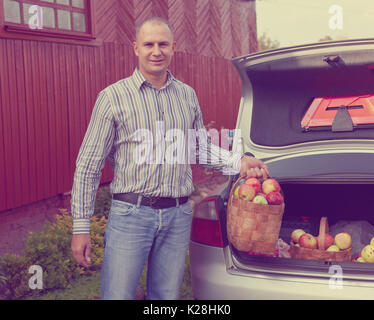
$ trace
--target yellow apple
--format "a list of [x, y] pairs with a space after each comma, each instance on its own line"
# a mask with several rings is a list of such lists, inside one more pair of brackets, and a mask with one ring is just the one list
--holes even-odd
[[298, 243], [300, 236], [304, 234], [305, 233], [307, 233], [304, 230], [300, 229], [296, 229], [292, 232], [291, 236], [292, 240], [294, 243]]
[[374, 246], [374, 237], [373, 237], [370, 242], [370, 245]]
[[346, 232], [341, 232], [336, 235], [334, 239], [336, 245], [342, 250], [350, 248], [352, 244], [352, 238], [350, 234]]
[[239, 187], [240, 186], [237, 186], [234, 191], [234, 196], [237, 198], [239, 198], [239, 193], [238, 195]]
[[325, 250], [331, 252], [336, 252], [340, 251], [339, 247], [335, 245], [332, 245], [330, 246]]
[[360, 257], [355, 260], [358, 262], [360, 262], [365, 263], [366, 261], [361, 257]]
[[374, 246], [368, 245], [362, 249], [361, 254], [362, 258], [367, 262], [374, 263]]

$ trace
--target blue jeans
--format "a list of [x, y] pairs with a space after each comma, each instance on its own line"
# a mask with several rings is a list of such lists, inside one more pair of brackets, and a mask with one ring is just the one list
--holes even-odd
[[155, 209], [145, 206], [139, 206], [113, 199], [106, 227], [104, 256], [101, 273], [101, 299], [112, 300], [134, 299], [136, 290], [144, 266], [148, 257], [147, 284], [147, 299], [166, 300], [178, 299], [179, 291], [183, 278], [184, 273], [185, 259], [189, 242], [192, 217], [192, 210], [190, 201], [179, 206], [165, 209]]

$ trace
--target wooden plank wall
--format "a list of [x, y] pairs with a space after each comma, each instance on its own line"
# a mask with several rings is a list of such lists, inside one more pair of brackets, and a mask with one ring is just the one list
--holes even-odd
[[[167, 9], [177, 15], [178, 10], [174, 7], [179, 3], [187, 12], [183, 19], [190, 20], [189, 25], [194, 31], [191, 36], [180, 26], [175, 29], [181, 43], [170, 68], [175, 76], [195, 88], [206, 122], [215, 121], [217, 128], [234, 128], [241, 94], [240, 80], [228, 56], [254, 45], [249, 44], [230, 49], [226, 46], [218, 45], [210, 36], [214, 31], [212, 26], [204, 36], [201, 25], [190, 21], [203, 21], [195, 14], [197, 4], [209, 9], [209, 4], [224, 2], [211, 0], [201, 1], [163, 0], [153, 1], [133, 0], [131, 1], [116, 1], [117, 5], [104, 13], [99, 10], [101, 6], [95, 6], [98, 25], [106, 23], [109, 27], [101, 29], [101, 37], [105, 40], [102, 46], [95, 47], [39, 41], [8, 39], [0, 39], [0, 211], [18, 207], [71, 191], [76, 159], [90, 116], [98, 92], [110, 84], [120, 79], [131, 75], [136, 65], [136, 58], [132, 49], [130, 39], [122, 41], [128, 33], [125, 26], [119, 28], [119, 20], [113, 19], [114, 10], [120, 8], [128, 14], [130, 6], [124, 6], [124, 2], [132, 3], [134, 23], [145, 16], [143, 12], [148, 10], [147, 15], [162, 14]], [[112, 171], [106, 166], [103, 173], [102, 182], [111, 181]], [[208, 46], [198, 45], [194, 35], [204, 40]], [[101, 9], [109, 1], [103, 0]], [[144, 6], [134, 6], [135, 2]], [[112, 20], [116, 21], [114, 25], [110, 26]], [[132, 26], [131, 33], [135, 30]]]
[[257, 41], [256, 20], [255, 1], [225, 0], [99, 0], [93, 0], [96, 20], [96, 29], [98, 37], [103, 39], [107, 42], [114, 42], [128, 44], [133, 43], [135, 32], [135, 26], [144, 19], [151, 16], [159, 16], [168, 20], [173, 28], [177, 45], [177, 51], [206, 56], [223, 57], [227, 59], [252, 52], [257, 51]]

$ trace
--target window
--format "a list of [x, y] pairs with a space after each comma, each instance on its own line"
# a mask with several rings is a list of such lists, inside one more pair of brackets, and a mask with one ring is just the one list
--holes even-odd
[[27, 33], [77, 39], [87, 38], [88, 39], [94, 39], [91, 24], [91, 14], [90, 1], [86, 0], [1, 0], [3, 7], [3, 18], [5, 31]]

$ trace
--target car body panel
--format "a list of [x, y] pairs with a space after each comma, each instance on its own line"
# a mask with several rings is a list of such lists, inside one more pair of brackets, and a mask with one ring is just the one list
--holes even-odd
[[[283, 74], [296, 75], [299, 71], [307, 74], [301, 79], [305, 84], [315, 85], [295, 118], [292, 108], [283, 110], [289, 114], [282, 114], [283, 109], [277, 109], [277, 115], [283, 120], [271, 119], [273, 124], [279, 123], [278, 132], [289, 129], [294, 130], [295, 135], [302, 136], [301, 120], [309, 105], [305, 102], [319, 96], [331, 96], [334, 92], [339, 96], [350, 90], [347, 94], [355, 94], [374, 93], [374, 39], [362, 39], [321, 43], [284, 48], [251, 54], [233, 59], [233, 63], [242, 79], [242, 96], [236, 126], [233, 150], [249, 153], [264, 161], [269, 168], [271, 175], [282, 183], [333, 184], [374, 184], [374, 130], [370, 131], [335, 133], [317, 133], [302, 141], [298, 138], [297, 143], [283, 143], [278, 139], [277, 143], [257, 143], [252, 131], [255, 125], [262, 126], [262, 133], [271, 139], [272, 127], [266, 133], [266, 123], [253, 124], [255, 108], [260, 108], [261, 104], [257, 99], [271, 94], [273, 89], [281, 97], [282, 90], [289, 90], [279, 103], [277, 99], [269, 108], [284, 108], [283, 102], [293, 98], [294, 90], [303, 90], [303, 85], [294, 81], [290, 85], [281, 83], [281, 91], [276, 87], [278, 83], [271, 77]], [[193, 292], [196, 299], [370, 299], [374, 299], [374, 269], [359, 263], [352, 263], [342, 268], [342, 278], [336, 278], [334, 272], [329, 273], [330, 265], [311, 266], [306, 260], [298, 261], [299, 265], [287, 265], [287, 261], [280, 265], [274, 260], [259, 261], [249, 260], [244, 263], [234, 254], [230, 244], [222, 248], [205, 245], [191, 241], [190, 246], [190, 258]], [[349, 79], [347, 84], [337, 77], [337, 82], [323, 83], [318, 72], [323, 76], [327, 72], [331, 80], [341, 72], [345, 73], [345, 78], [350, 70], [359, 78]], [[227, 200], [230, 183], [221, 198]], [[332, 85], [325, 91], [323, 85]], [[258, 89], [262, 90], [262, 96], [256, 93]], [[220, 211], [219, 216], [220, 221], [224, 221]], [[308, 73], [316, 78], [308, 79]], [[337, 55], [339, 63], [334, 63]], [[343, 87], [333, 87], [337, 83]], [[364, 83], [368, 78], [371, 83]], [[359, 83], [354, 88], [356, 79]], [[296, 123], [299, 127], [291, 127]], [[252, 82], [259, 80], [260, 84]]]
[[219, 248], [211, 247], [191, 242], [190, 249], [191, 270], [193, 291], [195, 299], [204, 300], [218, 299], [225, 300], [280, 300], [284, 299], [301, 300], [328, 299], [374, 299], [374, 280], [369, 282], [370, 285], [359, 280], [354, 281], [350, 280], [344, 280], [344, 272], [341, 279], [334, 280], [327, 274], [323, 277], [311, 277], [284, 273], [280, 274], [258, 270], [253, 272], [242, 269], [238, 269], [232, 266], [227, 266], [228, 254], [229, 248]]

